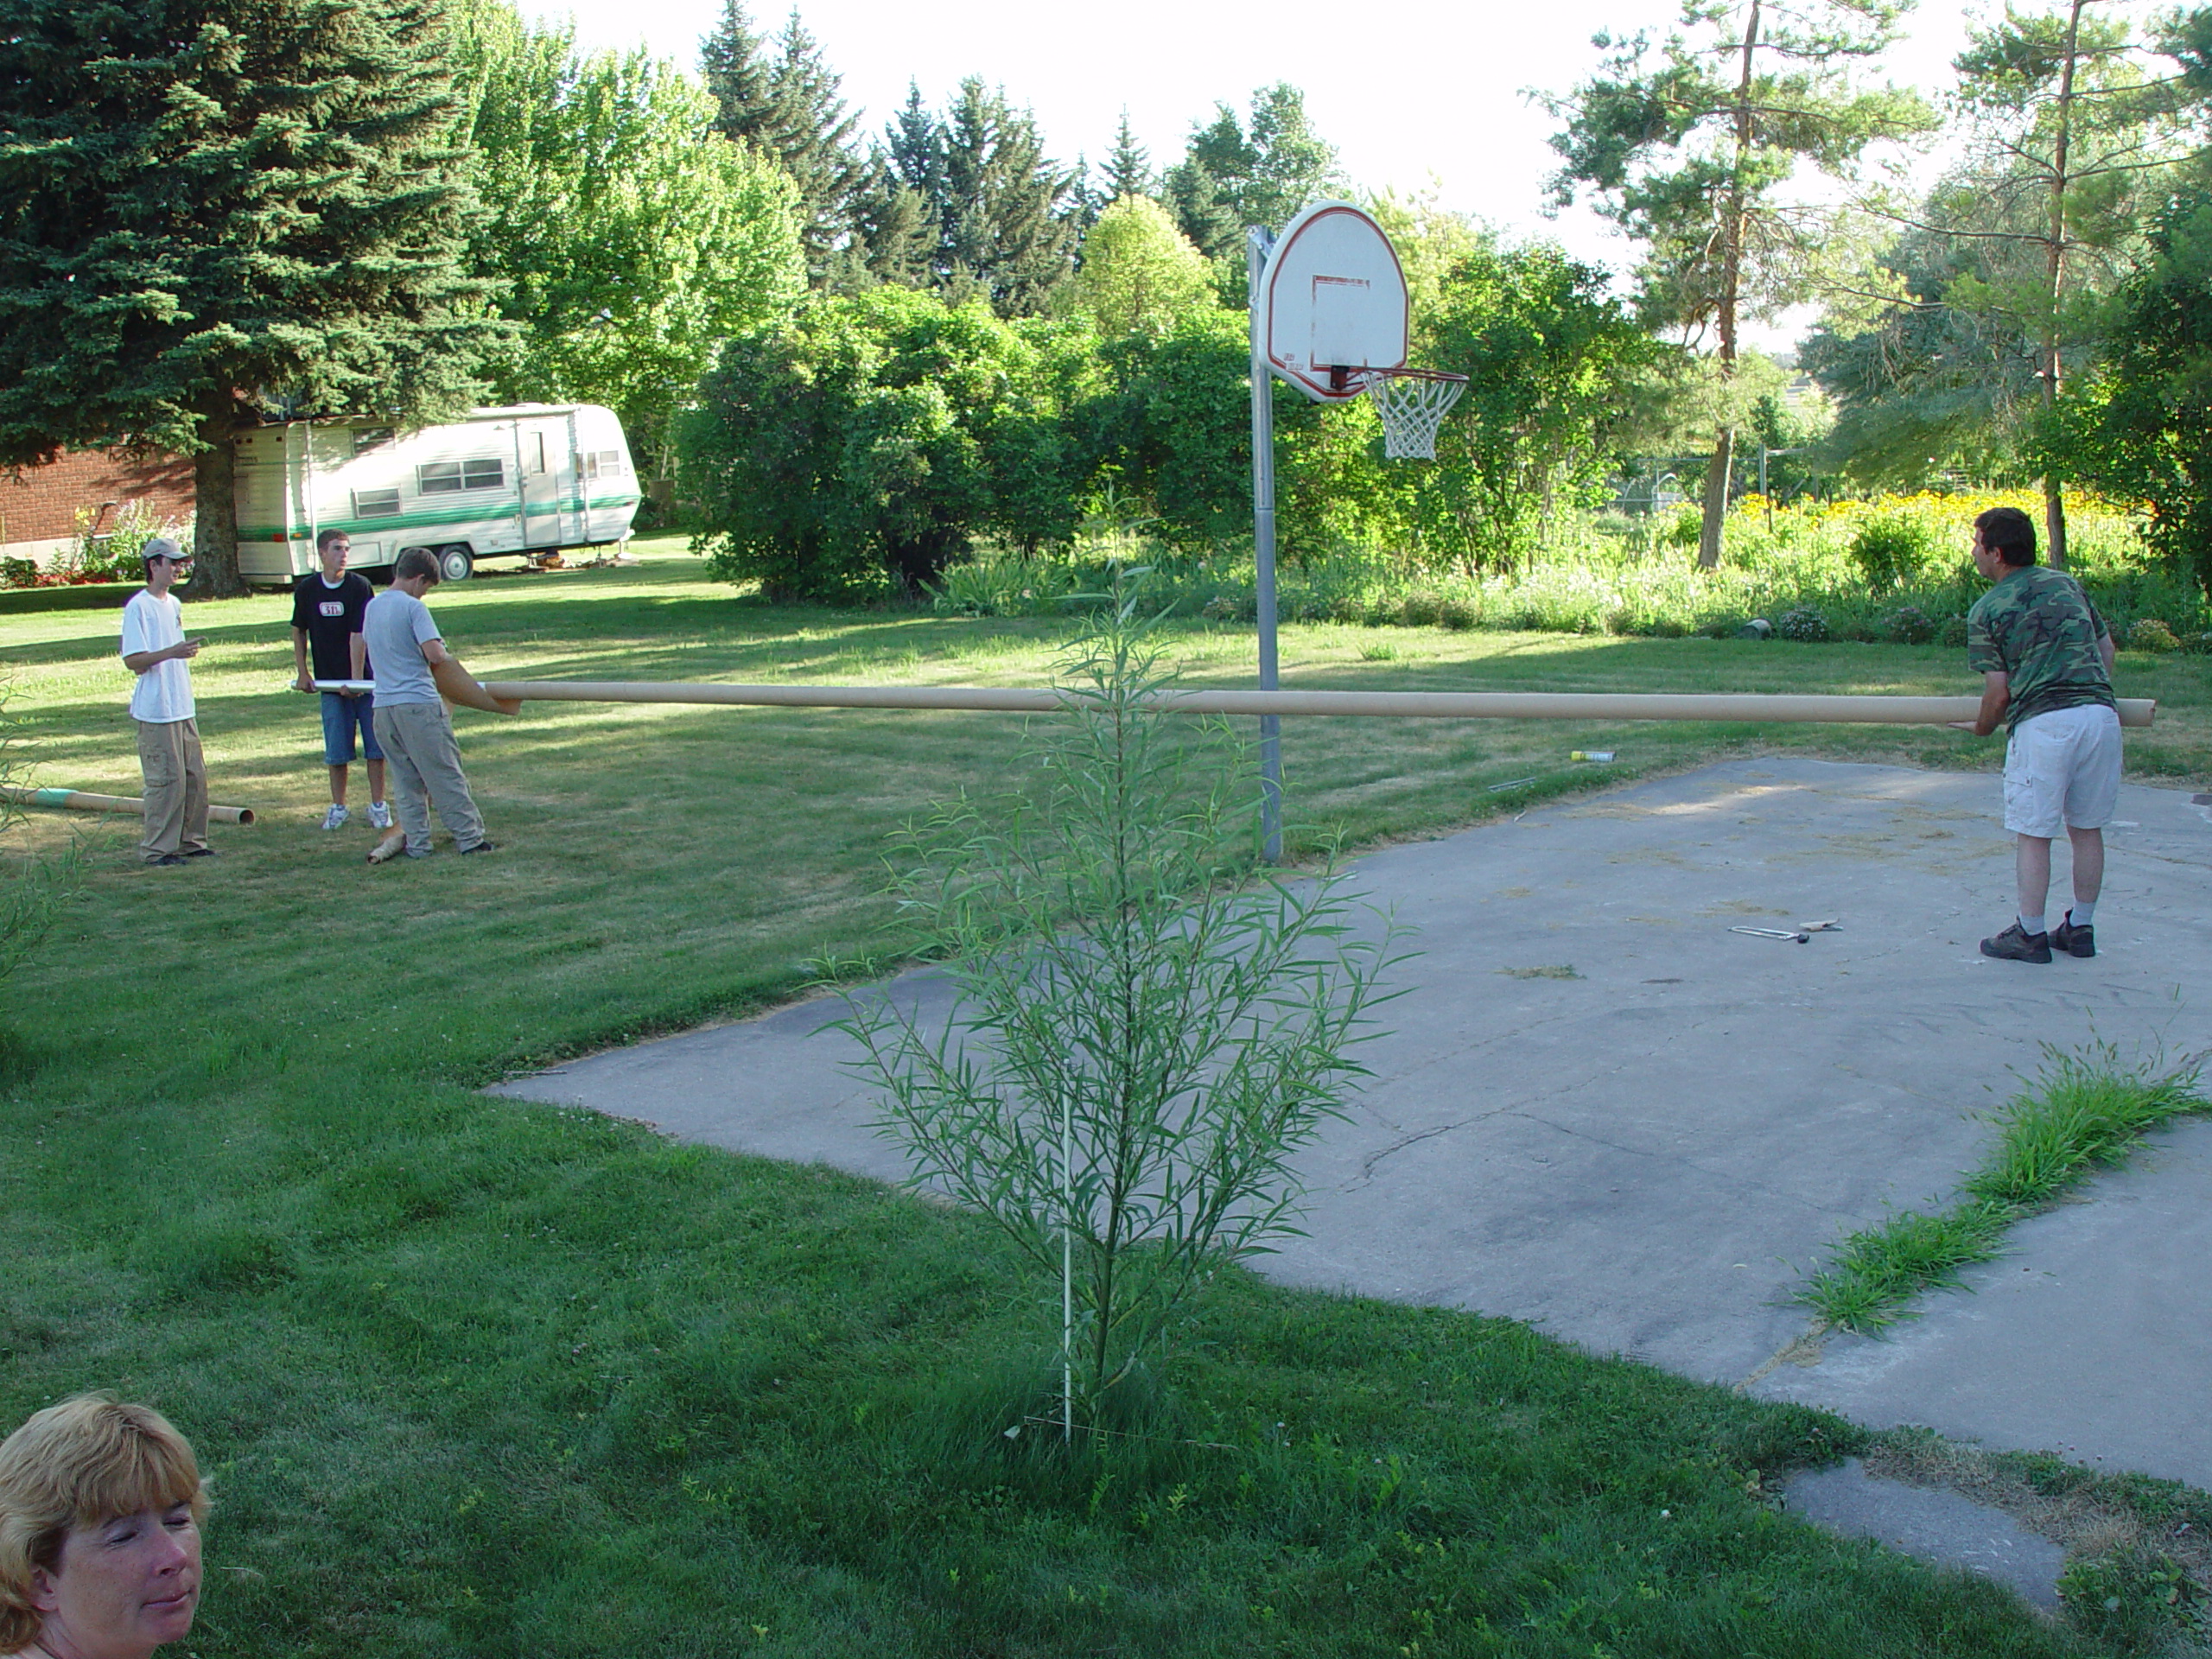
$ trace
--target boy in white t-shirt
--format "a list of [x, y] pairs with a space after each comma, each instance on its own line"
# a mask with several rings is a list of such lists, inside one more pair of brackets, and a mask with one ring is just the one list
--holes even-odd
[[161, 868], [215, 855], [207, 838], [208, 797], [188, 662], [200, 651], [200, 642], [184, 638], [180, 603], [169, 589], [189, 561], [174, 540], [156, 537], [143, 548], [146, 587], [125, 605], [120, 648], [124, 664], [138, 677], [129, 706], [137, 728], [143, 785], [144, 833], [139, 846], [147, 864]]

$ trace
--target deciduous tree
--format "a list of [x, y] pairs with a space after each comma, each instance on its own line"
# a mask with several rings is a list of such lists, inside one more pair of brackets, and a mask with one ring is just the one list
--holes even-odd
[[[1890, 45], [1910, 0], [1812, 0], [1786, 8], [1770, 0], [1684, 0], [1679, 31], [1655, 48], [1648, 35], [1596, 40], [1606, 57], [1598, 75], [1548, 106], [1567, 123], [1552, 142], [1565, 162], [1554, 184], [1554, 200], [1564, 206], [1586, 189], [1600, 211], [1646, 246], [1641, 305], [1649, 323], [1694, 336], [1712, 330], [1719, 377], [1733, 375], [1744, 320], [1770, 316], [1813, 290], [1831, 217], [1789, 203], [1783, 191], [1801, 164], [1847, 177], [1868, 144], [1927, 131], [1936, 117], [1916, 92], [1856, 86], [1852, 71]], [[1699, 557], [1708, 568], [1719, 561], [1736, 434], [1733, 424], [1713, 432]]]
[[1110, 336], [1136, 332], [1165, 333], [1186, 312], [1214, 306], [1214, 276], [1204, 256], [1179, 232], [1166, 211], [1148, 197], [1133, 194], [1121, 197], [1103, 213], [1084, 243], [1084, 263], [1068, 288], [1069, 304], [1091, 315], [1100, 334]]
[[644, 53], [577, 54], [565, 22], [548, 28], [523, 22], [502, 0], [483, 0], [470, 12], [465, 45], [474, 167], [483, 196], [494, 206], [474, 241], [478, 269], [501, 280], [518, 341], [497, 372], [499, 394], [516, 400], [581, 400], [613, 407], [655, 472], [665, 477], [671, 461], [672, 423], [728, 337], [768, 324], [794, 303], [805, 282], [795, 188], [779, 168], [749, 148], [716, 138], [715, 99], [677, 66]]
[[985, 531], [1030, 547], [1070, 537], [1091, 462], [1089, 448], [1062, 420], [1061, 400], [1085, 380], [1089, 336], [1068, 339], [1068, 325], [1035, 320], [1003, 323], [978, 299], [955, 308], [931, 294], [887, 286], [808, 302], [782, 327], [729, 342], [684, 427], [684, 475], [702, 498], [705, 524], [696, 543], [720, 575], [757, 580], [775, 596], [830, 599], [920, 592]]

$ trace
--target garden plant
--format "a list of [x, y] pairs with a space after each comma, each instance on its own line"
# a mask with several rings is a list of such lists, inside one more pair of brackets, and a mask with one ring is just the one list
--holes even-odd
[[950, 1013], [877, 993], [849, 995], [847, 1028], [868, 1051], [862, 1073], [883, 1092], [887, 1131], [906, 1148], [917, 1184], [938, 1187], [997, 1222], [1024, 1257], [1060, 1279], [1061, 1431], [1096, 1420], [1111, 1391], [1153, 1354], [1186, 1299], [1224, 1268], [1252, 1258], [1294, 1227], [1299, 1187], [1291, 1162], [1363, 1073], [1351, 1050], [1369, 1036], [1395, 946], [1387, 924], [1353, 931], [1361, 917], [1334, 873], [1295, 883], [1257, 867], [1262, 788], [1250, 758], [1218, 721], [1194, 735], [1153, 700], [1174, 683], [1143, 615], [1141, 573], [1124, 573], [1061, 664], [1062, 713], [1035, 728], [1018, 775], [1029, 788], [1012, 799], [965, 798], [932, 809], [908, 832], [912, 857], [893, 887], [910, 950], [943, 962], [955, 994]]

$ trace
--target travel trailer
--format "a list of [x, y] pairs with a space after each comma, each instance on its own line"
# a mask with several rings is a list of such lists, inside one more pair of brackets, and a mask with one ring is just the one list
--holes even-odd
[[420, 546], [435, 554], [444, 581], [463, 581], [480, 558], [499, 555], [533, 556], [626, 541], [641, 494], [621, 424], [611, 410], [595, 405], [523, 405], [479, 409], [460, 422], [408, 430], [368, 416], [296, 421], [252, 429], [237, 438], [236, 517], [240, 575], [251, 584], [289, 587], [297, 575], [316, 569], [315, 538], [325, 529], [342, 529], [352, 541], [348, 566], [383, 578], [402, 551]]

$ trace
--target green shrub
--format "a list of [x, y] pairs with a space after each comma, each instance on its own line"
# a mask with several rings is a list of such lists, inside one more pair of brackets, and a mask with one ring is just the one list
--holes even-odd
[[1969, 631], [1967, 619], [1964, 614], [1953, 614], [1945, 619], [1940, 627], [1939, 642], [1948, 647], [1962, 648], [1968, 643]]
[[1478, 613], [1474, 607], [1465, 601], [1450, 599], [1440, 602], [1437, 620], [1444, 628], [1452, 631], [1470, 631], [1478, 625]]
[[[156, 535], [168, 535], [190, 551], [190, 532], [156, 517], [151, 508], [140, 500], [124, 504], [106, 532], [95, 532], [99, 512], [82, 507], [75, 512], [76, 539], [55, 558], [55, 574], [79, 581], [135, 581], [143, 575], [142, 548]], [[35, 585], [34, 581], [16, 585]]]
[[2160, 653], [2175, 652], [2181, 648], [2181, 642], [2172, 629], [2163, 620], [2154, 617], [2143, 617], [2135, 621], [2126, 632], [2126, 643], [2130, 649]]
[[1776, 620], [1775, 632], [1780, 638], [1799, 643], [1817, 643], [1829, 641], [1833, 636], [1829, 624], [1821, 612], [1808, 607], [1799, 607], [1786, 611]]
[[1935, 562], [1937, 551], [1934, 531], [1923, 518], [1897, 514], [1872, 518], [1859, 528], [1849, 546], [1849, 556], [1869, 589], [1878, 593], [1916, 579]]
[[1907, 604], [1890, 614], [1885, 630], [1889, 639], [1898, 644], [1922, 645], [1933, 642], [1937, 638], [1938, 624], [1925, 611], [1916, 606]]
[[34, 562], [26, 558], [9, 557], [0, 559], [0, 588], [21, 588], [37, 586], [39, 572]]
[[1440, 596], [1432, 592], [1417, 591], [1405, 595], [1400, 608], [1400, 617], [1403, 625], [1408, 626], [1426, 626], [1436, 625], [1440, 618], [1442, 601]]

